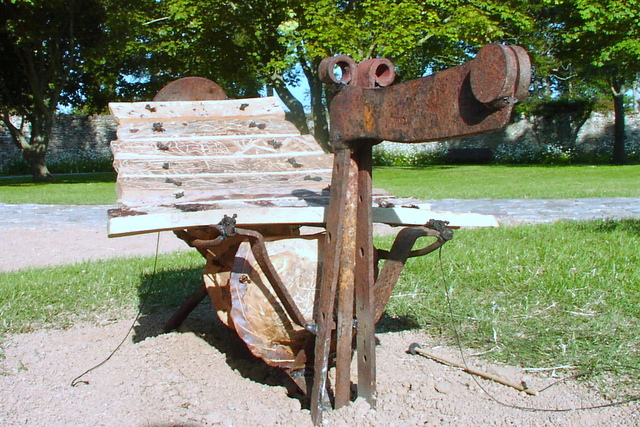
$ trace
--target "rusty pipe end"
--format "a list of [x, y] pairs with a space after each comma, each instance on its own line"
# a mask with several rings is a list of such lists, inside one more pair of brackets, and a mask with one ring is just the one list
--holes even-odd
[[345, 55], [339, 55], [332, 57], [327, 57], [322, 60], [318, 68], [319, 77], [322, 82], [326, 84], [348, 84], [353, 78], [356, 72], [357, 65], [353, 59]]
[[386, 87], [393, 83], [396, 76], [394, 63], [386, 58], [374, 58], [362, 62], [358, 66], [358, 79], [357, 83], [359, 86], [371, 88], [378, 87]]
[[519, 46], [510, 46], [498, 44], [489, 44], [480, 49], [472, 64], [470, 75], [471, 91], [479, 102], [499, 109], [511, 104], [516, 104], [520, 102], [526, 97], [531, 79], [531, 61], [525, 50]]
[[473, 93], [477, 100], [484, 104], [491, 105], [497, 108], [504, 106], [503, 103], [514, 96], [519, 71], [515, 52], [505, 45], [497, 44], [489, 44], [480, 49], [476, 57], [473, 61], [470, 76], [471, 88]]

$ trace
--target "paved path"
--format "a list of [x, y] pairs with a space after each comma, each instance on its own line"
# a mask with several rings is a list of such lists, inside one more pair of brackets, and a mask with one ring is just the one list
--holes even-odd
[[458, 199], [430, 200], [424, 201], [431, 204], [432, 209], [437, 211], [470, 212], [495, 215], [500, 224], [536, 223], [551, 222], [559, 220], [574, 220], [640, 218], [640, 198], [621, 198], [591, 198], [569, 199], [474, 199], [470, 200]]
[[[583, 198], [581, 199], [474, 199], [470, 200], [460, 199], [428, 200], [423, 201], [430, 204], [432, 209], [438, 211], [471, 212], [495, 215], [501, 224], [535, 223], [556, 221], [561, 219], [580, 220], [614, 218], [640, 218], [640, 198]], [[106, 233], [107, 210], [114, 206], [71, 206], [27, 204], [19, 205], [0, 204], [0, 229], [54, 230], [67, 228], [72, 226], [83, 228], [104, 228]]]
[[[151, 256], [157, 251], [167, 253], [179, 250], [190, 250], [187, 246], [168, 231], [159, 235], [147, 234], [111, 239], [107, 238], [107, 210], [113, 206], [71, 206], [26, 204], [20, 205], [0, 204], [0, 272], [32, 267], [38, 267], [117, 257], [140, 256]], [[456, 199], [423, 201], [431, 204], [432, 209], [438, 211], [471, 212], [495, 215], [501, 224], [537, 223], [568, 219], [582, 220], [604, 218], [640, 218], [640, 198], [608, 198], [604, 199], [540, 200], [500, 200], [494, 199], [462, 200]]]

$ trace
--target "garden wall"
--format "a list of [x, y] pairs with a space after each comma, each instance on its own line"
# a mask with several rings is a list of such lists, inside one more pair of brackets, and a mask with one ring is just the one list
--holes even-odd
[[[557, 113], [550, 116], [518, 116], [504, 131], [436, 143], [408, 144], [384, 143], [374, 149], [376, 164], [414, 165], [450, 163], [495, 163], [512, 164], [541, 163], [551, 164], [574, 163], [610, 163], [614, 136], [614, 114], [593, 112], [585, 119], [576, 114], [566, 113]], [[628, 113], [626, 117], [626, 149], [630, 162], [640, 163], [640, 113]]]
[[[116, 139], [116, 123], [110, 115], [71, 115], [61, 114], [56, 116], [46, 162], [53, 173], [87, 171], [94, 169], [107, 169], [113, 159], [109, 147], [110, 141]], [[28, 171], [19, 151], [12, 141], [8, 131], [0, 124], [0, 173], [24, 173]]]
[[[511, 125], [501, 132], [438, 143], [412, 144], [401, 144], [385, 143], [375, 147], [375, 160], [377, 164], [415, 165], [452, 162], [543, 163], [605, 163], [609, 161], [612, 150], [613, 136], [613, 115], [594, 112], [586, 120], [575, 114], [555, 114], [548, 116], [516, 117]], [[56, 116], [47, 162], [53, 173], [99, 170], [108, 170], [111, 161], [110, 141], [115, 139], [115, 122], [110, 115], [61, 115]], [[26, 173], [27, 169], [18, 150], [13, 144], [7, 130], [0, 127], [0, 173]], [[631, 113], [626, 116], [627, 151], [630, 161], [640, 164], [640, 113]]]

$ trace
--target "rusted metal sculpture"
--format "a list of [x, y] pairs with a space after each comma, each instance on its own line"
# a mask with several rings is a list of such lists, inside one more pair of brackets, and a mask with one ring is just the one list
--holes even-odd
[[[114, 165], [118, 171], [119, 208], [110, 213], [109, 234], [115, 236], [170, 230], [205, 257], [204, 282], [167, 324], [166, 330], [175, 329], [208, 294], [221, 321], [236, 331], [254, 355], [286, 371], [311, 401], [313, 422], [318, 425], [329, 402], [328, 370], [334, 364], [336, 369], [334, 401], [336, 408], [349, 403], [354, 332], [358, 364], [358, 394], [376, 406], [375, 324], [382, 315], [407, 258], [432, 253], [453, 236], [441, 213], [410, 207], [372, 208], [371, 165], [372, 147], [382, 141], [413, 142], [432, 141], [499, 130], [507, 125], [514, 106], [526, 95], [530, 79], [530, 61], [525, 51], [518, 46], [488, 45], [471, 62], [430, 76], [391, 86], [395, 76], [392, 62], [383, 58], [368, 60], [358, 65], [347, 56], [326, 58], [318, 69], [324, 82], [339, 87], [330, 106], [333, 157], [319, 149], [311, 136], [301, 135], [288, 121], [275, 98], [229, 100], [219, 86], [203, 78], [183, 78], [166, 86], [151, 103], [113, 103], [110, 107], [119, 124], [117, 141], [113, 141]], [[372, 218], [381, 223], [404, 226], [389, 251], [375, 249], [372, 239]], [[436, 239], [424, 248], [413, 250], [414, 243], [423, 236]], [[319, 232], [301, 232], [301, 226], [310, 226]], [[385, 261], [378, 272], [378, 260]]]
[[390, 293], [398, 276], [382, 274], [374, 282], [374, 249], [372, 241], [371, 204], [371, 165], [372, 147], [384, 140], [399, 142], [425, 142], [489, 132], [501, 129], [507, 125], [514, 106], [526, 96], [531, 79], [531, 65], [528, 55], [521, 47], [492, 44], [481, 49], [473, 61], [429, 76], [391, 86], [395, 75], [392, 62], [384, 58], [368, 60], [357, 65], [347, 56], [327, 58], [320, 65], [319, 73], [324, 83], [340, 85], [340, 91], [334, 96], [330, 108], [331, 138], [335, 154], [322, 276], [314, 316], [316, 331], [313, 387], [311, 397], [312, 421], [318, 426], [322, 420], [322, 413], [328, 401], [327, 383], [333, 332], [337, 336], [335, 400], [336, 407], [347, 404], [350, 393], [350, 363], [354, 328], [356, 332], [358, 395], [366, 399], [373, 408], [376, 402], [375, 334], [376, 292]]

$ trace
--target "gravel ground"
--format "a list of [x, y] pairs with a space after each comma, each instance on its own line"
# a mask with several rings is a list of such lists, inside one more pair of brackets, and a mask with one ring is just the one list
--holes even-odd
[[[68, 330], [46, 330], [6, 336], [2, 342], [0, 366], [0, 426], [241, 426], [312, 425], [309, 411], [302, 408], [300, 400], [289, 395], [282, 373], [251, 357], [219, 322], [210, 308], [203, 304], [188, 319], [179, 333], [161, 334], [161, 327], [169, 314], [144, 317], [138, 320], [131, 335], [127, 335], [132, 320], [102, 319], [96, 324], [79, 324]], [[418, 342], [426, 349], [450, 359], [461, 361], [460, 350], [441, 346], [433, 338], [415, 330], [394, 333], [379, 333], [377, 349], [378, 403], [374, 410], [363, 400], [357, 400], [347, 407], [325, 413], [324, 425], [334, 426], [640, 426], [640, 405], [636, 403], [606, 408], [560, 412], [555, 410], [603, 405], [608, 402], [581, 382], [565, 381], [533, 397], [500, 384], [473, 377], [460, 370], [405, 352], [411, 342]], [[56, 213], [43, 213], [35, 204], [28, 216], [14, 208], [13, 218], [5, 205], [0, 207], [0, 228], [3, 233], [0, 269], [6, 270], [74, 262], [79, 260], [155, 253], [156, 236], [145, 236], [106, 239], [104, 207], [82, 209], [72, 207], [52, 208]], [[471, 365], [516, 382], [525, 381], [532, 390], [540, 390], [566, 374], [561, 370], [535, 374], [520, 367], [493, 365], [466, 354]], [[73, 378], [105, 359], [126, 335], [125, 342], [108, 362], [83, 377], [84, 382], [75, 387], [70, 385]], [[160, 251], [187, 250], [186, 245], [168, 233], [160, 239]]]

